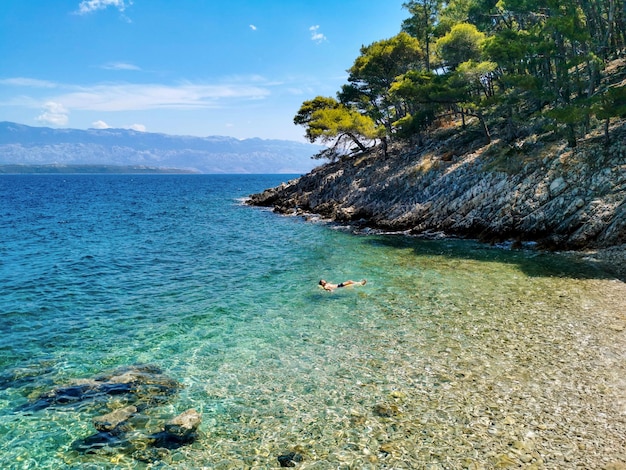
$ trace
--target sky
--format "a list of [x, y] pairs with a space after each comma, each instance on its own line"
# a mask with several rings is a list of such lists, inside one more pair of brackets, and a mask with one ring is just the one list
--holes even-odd
[[408, 13], [401, 5], [407, 0], [0, 0], [0, 120], [56, 128], [124, 128], [178, 135], [210, 136], [216, 135], [246, 138], [282, 139], [304, 141], [304, 128], [293, 125], [293, 118], [303, 101], [319, 96], [336, 96], [362, 46], [397, 35]]

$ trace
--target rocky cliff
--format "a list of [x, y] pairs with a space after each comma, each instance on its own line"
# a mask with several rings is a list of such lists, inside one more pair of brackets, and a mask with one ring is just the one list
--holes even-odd
[[395, 148], [386, 157], [379, 152], [342, 159], [319, 167], [301, 178], [252, 196], [249, 202], [254, 205], [273, 206], [277, 212], [296, 214], [314, 213], [333, 221], [352, 224], [360, 228], [371, 228], [426, 236], [439, 235], [467, 237], [492, 242], [511, 241], [515, 243], [536, 242], [542, 248], [565, 250], [609, 249], [609, 253], [626, 243], [626, 123], [622, 122], [612, 128], [612, 145], [605, 146], [601, 135], [591, 135], [574, 149], [557, 140], [529, 138], [512, 146], [496, 142], [485, 147], [469, 133], [461, 133], [457, 130], [441, 132], [420, 148]]

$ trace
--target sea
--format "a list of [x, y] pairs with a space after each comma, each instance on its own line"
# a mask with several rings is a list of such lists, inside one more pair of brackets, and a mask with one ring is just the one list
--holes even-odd
[[[626, 462], [626, 286], [591, 261], [562, 254], [491, 246], [468, 240], [423, 240], [399, 234], [362, 233], [311, 218], [281, 215], [244, 204], [247, 196], [291, 179], [290, 175], [0, 175], [0, 469], [265, 469], [293, 466], [304, 469], [602, 468]], [[168, 441], [168, 422], [191, 408], [201, 416], [201, 424], [190, 434]], [[97, 421], [131, 404], [136, 408], [112, 430], [96, 430]], [[332, 282], [367, 279], [367, 284], [328, 292], [317, 286], [322, 278]]]

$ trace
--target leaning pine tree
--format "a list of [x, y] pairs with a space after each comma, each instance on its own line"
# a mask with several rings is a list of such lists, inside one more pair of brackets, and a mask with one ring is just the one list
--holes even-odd
[[305, 136], [311, 143], [320, 142], [326, 144], [331, 143], [329, 148], [319, 153], [316, 157], [334, 159], [339, 155], [339, 151], [349, 145], [354, 144], [359, 151], [364, 152], [368, 150], [366, 144], [384, 136], [384, 128], [377, 126], [371, 118], [338, 102], [332, 98], [319, 96], [312, 100], [305, 101], [294, 119], [294, 124], [303, 126], [306, 130]]

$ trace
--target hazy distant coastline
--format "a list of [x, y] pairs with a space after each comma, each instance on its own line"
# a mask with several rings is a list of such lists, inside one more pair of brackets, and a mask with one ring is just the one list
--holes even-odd
[[45, 127], [34, 127], [8, 122], [0, 122], [0, 166], [12, 166], [11, 172], [24, 172], [19, 166], [37, 168], [34, 172], [58, 172], [54, 166], [59, 165], [65, 172], [70, 167], [90, 167], [88, 172], [93, 172], [93, 167], [102, 167], [96, 172], [111, 172], [109, 168], [115, 168], [115, 172], [127, 172], [128, 167], [133, 172], [147, 173], [147, 169], [168, 173], [243, 174], [305, 174], [318, 164], [310, 158], [323, 147], [306, 143], [284, 140], [266, 140], [257, 138], [241, 140], [222, 136], [194, 137], [141, 132], [125, 129], [56, 129]]
[[7, 165], [0, 165], [0, 174], [198, 174], [198, 171], [184, 169], [170, 168], [163, 168], [140, 166], [93, 165], [59, 165], [55, 164], [47, 165], [26, 165], [11, 164]]

